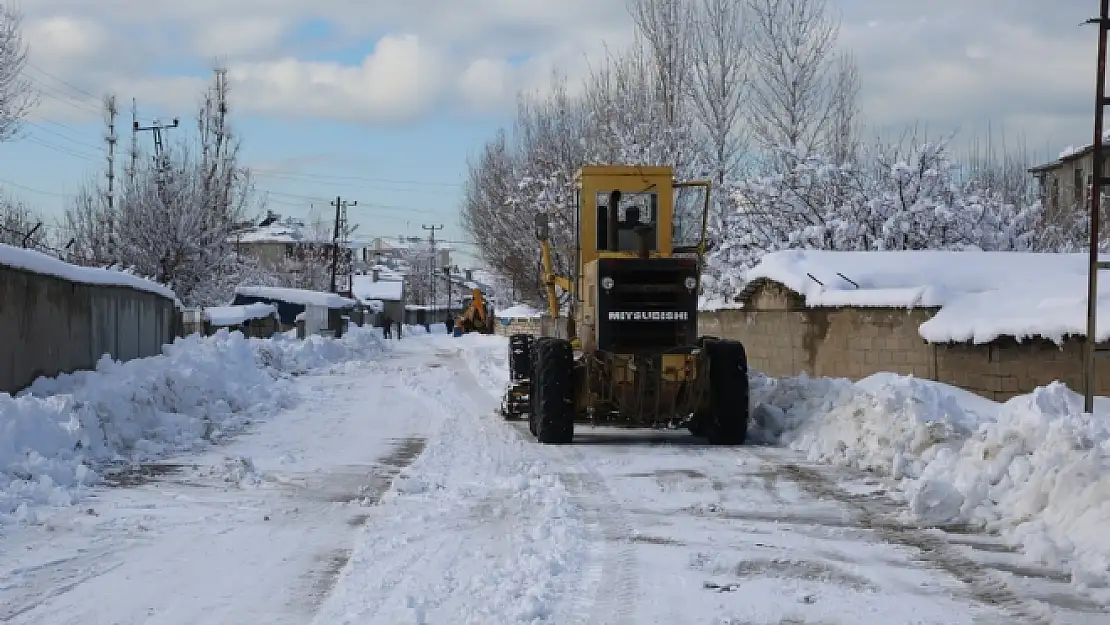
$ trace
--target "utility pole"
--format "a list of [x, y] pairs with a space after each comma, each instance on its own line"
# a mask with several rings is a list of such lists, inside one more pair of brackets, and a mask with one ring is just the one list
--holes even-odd
[[139, 151], [138, 146], [138, 130], [139, 125], [138, 121], [137, 102], [133, 97], [131, 110], [132, 124], [132, 134], [130, 150], [130, 165], [127, 173], [129, 183], [133, 183], [137, 172], [137, 164]]
[[430, 244], [431, 254], [429, 270], [431, 297], [431, 303], [434, 310], [436, 304], [435, 294], [436, 272], [436, 263], [437, 265], [435, 234], [437, 230], [441, 230], [445, 227], [443, 225], [435, 226], [422, 225], [423, 229], [431, 232], [430, 239]]
[[1100, 0], [1100, 17], [1088, 20], [1088, 24], [1097, 24], [1099, 28], [1094, 121], [1093, 154], [1093, 172], [1091, 190], [1090, 215], [1089, 268], [1087, 300], [1087, 317], [1086, 340], [1084, 344], [1084, 411], [1093, 414], [1095, 389], [1095, 358], [1099, 353], [1109, 351], [1096, 348], [1097, 327], [1098, 271], [1104, 269], [1110, 269], [1110, 262], [1099, 261], [1101, 206], [1102, 187], [1110, 183], [1103, 166], [1103, 132], [1105, 107], [1110, 104], [1110, 99], [1106, 95], [1106, 62], [1108, 31], [1110, 31], [1110, 0]]
[[137, 120], [133, 121], [133, 133], [152, 131], [153, 136], [155, 153], [154, 159], [159, 178], [160, 185], [164, 182], [163, 177], [168, 167], [168, 157], [164, 153], [164, 148], [163, 131], [179, 127], [179, 118], [174, 118], [170, 124], [162, 124], [156, 118], [150, 126], [141, 127]]
[[350, 206], [357, 206], [357, 201], [350, 201], [342, 200], [340, 196], [337, 196], [335, 201], [331, 203], [335, 210], [335, 222], [333, 236], [331, 267], [331, 293], [338, 293], [337, 278], [341, 224], [344, 232], [346, 231], [347, 209]]
[[107, 129], [105, 140], [107, 144], [107, 170], [106, 174], [107, 180], [106, 201], [110, 212], [114, 207], [115, 149], [118, 138], [116, 134], [116, 121], [118, 110], [115, 95], [110, 95], [105, 97], [104, 101]]

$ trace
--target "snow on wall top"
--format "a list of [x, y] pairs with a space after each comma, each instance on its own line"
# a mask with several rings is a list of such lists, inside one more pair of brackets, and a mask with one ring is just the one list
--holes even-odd
[[241, 305], [204, 308], [205, 319], [210, 323], [217, 326], [229, 326], [241, 324], [250, 319], [263, 319], [269, 317], [279, 318], [278, 311], [275, 305], [262, 303]]
[[376, 283], [372, 276], [356, 275], [352, 277], [352, 294], [361, 301], [377, 300], [382, 301], [401, 301], [403, 297], [403, 281], [392, 279], [379, 279]]
[[[770, 253], [746, 275], [749, 281], [763, 278], [777, 282], [803, 296], [807, 306], [899, 307], [940, 307], [936, 315], [918, 328], [925, 341], [986, 343], [1005, 335], [1022, 340], [1037, 336], [1060, 343], [1067, 335], [1086, 336], [1087, 255], [1013, 252], [959, 252], [937, 251], [847, 252], [799, 250]], [[1103, 282], [1099, 290], [1098, 341], [1110, 340], [1110, 286]]]
[[114, 270], [79, 266], [70, 264], [38, 251], [13, 247], [0, 243], [0, 265], [56, 277], [78, 283], [92, 285], [128, 287], [162, 296], [178, 302], [176, 294], [168, 287], [134, 275]]
[[302, 289], [271, 287], [237, 287], [235, 292], [239, 295], [277, 300], [307, 306], [319, 306], [331, 308], [345, 308], [357, 305], [357, 301], [332, 293], [320, 292]]
[[500, 311], [496, 311], [496, 317], [504, 319], [528, 319], [541, 317], [542, 313], [538, 310], [525, 304], [519, 304]]

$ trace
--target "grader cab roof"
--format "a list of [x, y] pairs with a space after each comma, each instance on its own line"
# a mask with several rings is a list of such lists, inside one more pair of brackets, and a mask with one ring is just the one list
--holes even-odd
[[655, 177], [664, 176], [673, 177], [673, 168], [668, 166], [611, 165], [587, 165], [579, 168], [575, 176], [575, 181], [580, 182], [583, 176], [632, 176]]

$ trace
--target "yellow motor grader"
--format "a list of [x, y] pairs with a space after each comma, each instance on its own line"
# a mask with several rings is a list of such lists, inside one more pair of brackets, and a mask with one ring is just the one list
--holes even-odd
[[[697, 336], [697, 308], [701, 270], [705, 253], [710, 181], [675, 182], [671, 167], [609, 166], [581, 167], [576, 177], [575, 240], [569, 277], [554, 274], [548, 222], [542, 214], [536, 223], [550, 317], [565, 323], [544, 324], [549, 334], [537, 337], [520, 333], [509, 337], [510, 383], [501, 406], [505, 419], [527, 418], [531, 432], [542, 443], [571, 443], [576, 423], [638, 427], [684, 427], [715, 444], [735, 445], [745, 442], [749, 417], [749, 391], [746, 354], [741, 342]], [[680, 193], [703, 193], [703, 202], [676, 210]], [[566, 319], [561, 319], [557, 288], [570, 295]]]

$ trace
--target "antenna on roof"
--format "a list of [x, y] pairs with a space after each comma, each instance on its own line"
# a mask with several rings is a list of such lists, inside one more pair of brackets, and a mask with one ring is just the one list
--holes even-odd
[[837, 271], [837, 275], [846, 281], [850, 283], [858, 289], [860, 288], [860, 285], [843, 274]]

